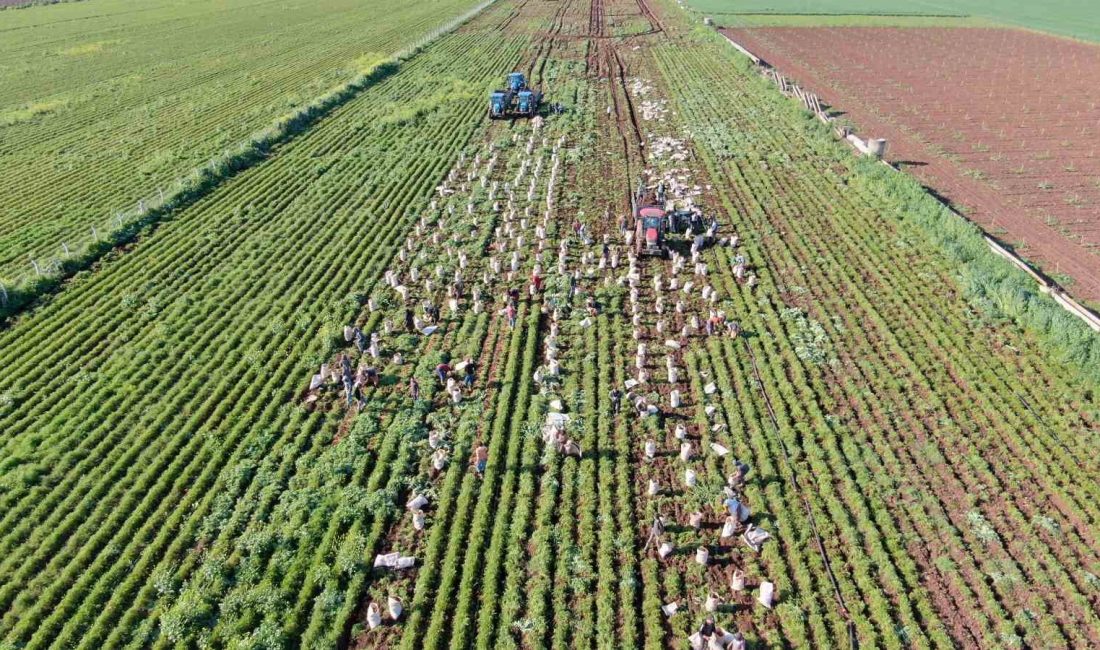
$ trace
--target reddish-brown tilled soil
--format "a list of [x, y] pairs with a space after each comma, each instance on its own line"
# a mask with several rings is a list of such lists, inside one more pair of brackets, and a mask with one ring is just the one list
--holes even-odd
[[1100, 301], [1100, 46], [1015, 29], [841, 27], [837, 28], [759, 28], [723, 30], [726, 35], [818, 95], [837, 113], [847, 116], [862, 136], [888, 138], [888, 157], [939, 193], [979, 224], [1051, 273], [1070, 276], [1069, 292], [1091, 301]]

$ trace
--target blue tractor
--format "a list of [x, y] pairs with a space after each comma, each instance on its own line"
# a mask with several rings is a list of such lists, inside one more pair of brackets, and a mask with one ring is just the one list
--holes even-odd
[[505, 90], [495, 90], [490, 94], [489, 113], [490, 118], [499, 119], [507, 117], [508, 112], [512, 102], [512, 92]]
[[516, 98], [514, 105], [514, 113], [519, 116], [528, 117], [537, 114], [542, 97], [540, 92], [525, 89], [518, 92]]
[[529, 88], [524, 74], [520, 72], [513, 72], [508, 75], [506, 81], [506, 88], [492, 91], [490, 95], [489, 108], [489, 117], [495, 119], [500, 119], [510, 117], [529, 117], [537, 114], [542, 101], [542, 93]]
[[527, 89], [527, 83], [524, 74], [520, 72], [512, 72], [507, 77], [507, 84], [510, 91], [514, 93]]

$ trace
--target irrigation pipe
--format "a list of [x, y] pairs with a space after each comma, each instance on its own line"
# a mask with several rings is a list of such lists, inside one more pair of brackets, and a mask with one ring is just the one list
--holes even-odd
[[[749, 356], [756, 383], [763, 397], [775, 435], [780, 445], [786, 466], [790, 472], [790, 480], [804, 506], [816, 545], [824, 563], [840, 612], [846, 623], [850, 649], [854, 650], [859, 647], [853, 620], [845, 603], [828, 554], [825, 548], [814, 517], [813, 507], [805, 495], [799, 482], [796, 470], [781, 434], [779, 424], [769, 395], [762, 380], [754, 352], [746, 339], [741, 339]], [[810, 480], [817, 489], [817, 482], [811, 472]]]

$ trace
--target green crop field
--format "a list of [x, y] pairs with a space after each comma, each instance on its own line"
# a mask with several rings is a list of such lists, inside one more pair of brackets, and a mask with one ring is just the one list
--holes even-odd
[[[406, 57], [344, 89], [246, 168], [210, 180], [138, 237], [11, 313], [0, 334], [0, 648], [526, 649], [690, 647], [710, 615], [728, 647], [823, 648], [1086, 647], [1097, 635], [1100, 403], [1100, 343], [1094, 333], [988, 247], [975, 227], [951, 214], [908, 177], [850, 152], [826, 127], [781, 94], [718, 35], [669, 0], [496, 0]], [[705, 218], [689, 235], [665, 231], [661, 256], [640, 254], [651, 234], [634, 228], [630, 198], [637, 185]], [[515, 70], [547, 94], [542, 112], [534, 118], [489, 120], [487, 93]]]
[[908, 24], [930, 26], [958, 24], [947, 17], [966, 17], [983, 21], [1045, 31], [1091, 41], [1100, 41], [1100, 14], [1091, 0], [1055, 0], [1040, 2], [1025, 0], [880, 0], [687, 0], [689, 5], [701, 12], [719, 17], [721, 22], [732, 26], [771, 25], [866, 24]]
[[0, 284], [18, 285], [96, 251], [98, 240], [108, 240], [180, 191], [179, 181], [218, 158], [334, 87], [368, 71], [477, 4], [474, 0], [430, 0], [393, 7], [387, 2], [351, 0], [279, 3], [250, 0], [179, 2], [152, 0], [137, 6], [128, 0], [96, 0], [0, 12], [0, 163], [5, 181], [0, 187]]

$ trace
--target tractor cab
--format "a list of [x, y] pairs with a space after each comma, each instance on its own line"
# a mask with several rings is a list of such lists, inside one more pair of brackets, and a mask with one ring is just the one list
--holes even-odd
[[524, 74], [520, 72], [515, 72], [508, 74], [507, 81], [508, 89], [513, 92], [518, 92], [527, 88], [527, 83]]
[[655, 255], [662, 256], [666, 255], [665, 244], [665, 238], [667, 222], [666, 214], [662, 208], [654, 205], [649, 205], [638, 208], [635, 217], [635, 250], [638, 255]]
[[510, 92], [502, 90], [497, 90], [490, 93], [489, 110], [489, 114], [490, 118], [505, 118], [511, 103]]
[[537, 92], [529, 90], [522, 90], [517, 93], [515, 110], [518, 115], [527, 116], [535, 114], [537, 112], [541, 98], [541, 94]]

